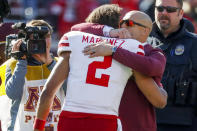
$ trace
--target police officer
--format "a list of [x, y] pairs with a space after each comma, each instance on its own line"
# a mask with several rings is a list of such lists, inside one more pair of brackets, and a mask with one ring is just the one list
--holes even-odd
[[155, 47], [160, 47], [164, 52], [166, 56], [167, 60], [165, 71], [162, 79], [162, 83], [164, 87], [168, 93], [168, 103], [166, 107], [162, 110], [157, 110], [157, 117], [158, 131], [197, 131], [197, 118], [196, 114], [197, 88], [197, 45], [196, 43], [197, 39], [196, 35], [187, 31], [186, 26], [186, 22], [183, 18], [184, 13], [182, 8], [183, 4], [183, 0], [156, 0], [155, 7], [155, 22], [153, 27], [153, 31], [150, 38], [149, 37], [149, 42]]

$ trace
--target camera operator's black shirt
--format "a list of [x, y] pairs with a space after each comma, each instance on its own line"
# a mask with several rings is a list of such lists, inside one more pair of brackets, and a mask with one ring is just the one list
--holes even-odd
[[32, 66], [43, 65], [44, 63], [38, 61], [34, 58], [30, 56], [29, 58], [28, 56], [27, 63], [28, 65]]

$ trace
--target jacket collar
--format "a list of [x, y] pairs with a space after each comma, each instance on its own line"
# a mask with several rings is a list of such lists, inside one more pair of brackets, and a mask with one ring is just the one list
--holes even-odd
[[28, 65], [33, 66], [37, 66], [45, 64], [38, 61], [34, 58], [31, 56], [29, 56], [27, 60], [28, 64]]
[[186, 26], [185, 23], [185, 19], [182, 19], [180, 22], [180, 27], [178, 31], [174, 32], [171, 34], [166, 38], [165, 38], [161, 32], [156, 24], [156, 22], [154, 22], [153, 27], [153, 29], [151, 33], [151, 36], [155, 36], [161, 38], [159, 39], [173, 40], [180, 38], [184, 33], [186, 28], [184, 27]]

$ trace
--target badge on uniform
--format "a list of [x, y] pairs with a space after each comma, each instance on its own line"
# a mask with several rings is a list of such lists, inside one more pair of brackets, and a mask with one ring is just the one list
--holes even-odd
[[177, 45], [175, 49], [175, 55], [182, 55], [184, 52], [184, 45]]

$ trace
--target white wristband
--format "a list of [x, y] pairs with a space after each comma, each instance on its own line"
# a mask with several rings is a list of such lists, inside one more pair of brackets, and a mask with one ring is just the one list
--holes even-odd
[[105, 25], [103, 29], [103, 33], [105, 37], [110, 37], [110, 34], [109, 34], [112, 29], [115, 29], [109, 26]]

